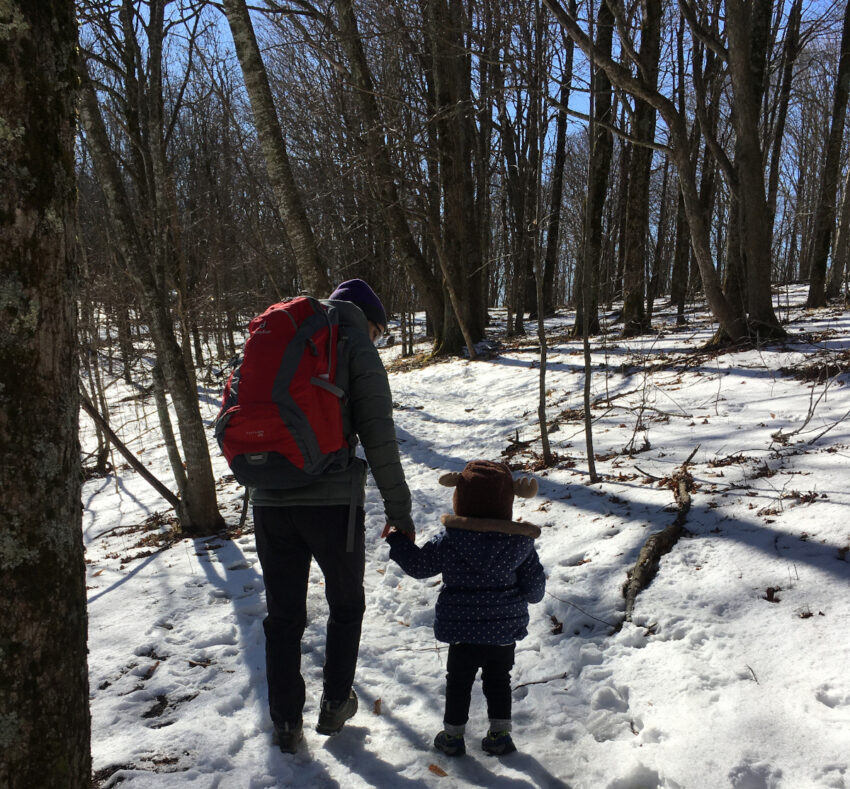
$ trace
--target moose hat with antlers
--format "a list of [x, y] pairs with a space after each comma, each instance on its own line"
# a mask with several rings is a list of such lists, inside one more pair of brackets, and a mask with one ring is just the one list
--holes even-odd
[[[514, 480], [510, 469], [506, 464], [483, 460], [475, 460], [467, 463], [462, 472], [454, 472], [442, 475], [439, 480], [442, 485], [455, 488], [453, 499], [454, 517], [447, 515], [442, 518], [445, 525], [463, 528], [475, 528], [467, 522], [471, 519], [493, 522], [513, 522], [513, 502], [515, 494], [526, 499], [536, 495], [538, 487], [536, 479], [528, 478]], [[499, 531], [509, 531], [500, 527]], [[531, 527], [538, 533], [536, 527]]]

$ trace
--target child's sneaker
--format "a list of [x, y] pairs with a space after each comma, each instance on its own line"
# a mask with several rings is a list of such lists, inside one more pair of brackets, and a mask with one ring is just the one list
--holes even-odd
[[452, 735], [442, 730], [435, 738], [434, 743], [434, 748], [451, 757], [464, 755], [466, 752], [464, 739], [463, 735]]
[[515, 752], [517, 750], [509, 732], [505, 731], [495, 732], [489, 731], [482, 741], [482, 749], [489, 754], [500, 756]]

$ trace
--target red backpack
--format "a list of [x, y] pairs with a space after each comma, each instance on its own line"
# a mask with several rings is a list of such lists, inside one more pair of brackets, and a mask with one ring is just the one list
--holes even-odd
[[238, 482], [246, 486], [281, 489], [301, 487], [315, 480], [319, 474], [343, 470], [350, 462], [355, 450], [343, 433], [341, 408], [346, 393], [335, 385], [339, 323], [337, 310], [309, 297], [298, 298], [275, 304], [249, 323], [249, 336], [240, 362], [230, 376], [224, 390], [222, 405], [215, 422], [215, 436]]

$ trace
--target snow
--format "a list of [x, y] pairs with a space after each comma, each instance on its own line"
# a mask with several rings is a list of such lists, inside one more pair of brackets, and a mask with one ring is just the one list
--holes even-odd
[[[178, 542], [163, 550], [138, 545], [142, 537], [169, 530], [167, 522], [146, 533], [137, 528], [168, 505], [115, 454], [118, 474], [90, 480], [84, 486], [94, 767], [101, 787], [236, 789], [268, 787], [565, 787], [595, 789], [756, 789], [850, 787], [850, 526], [846, 469], [850, 445], [848, 375], [831, 366], [828, 379], [808, 380], [788, 373], [816, 361], [849, 367], [850, 315], [840, 312], [807, 313], [798, 307], [804, 294], [793, 290], [780, 295], [790, 341], [746, 351], [701, 352], [715, 327], [696, 311], [681, 330], [667, 311], [653, 320], [663, 331], [626, 341], [611, 333], [593, 340], [594, 443], [600, 482], [589, 484], [584, 442], [581, 343], [567, 337], [571, 314], [548, 320], [547, 419], [559, 422], [550, 439], [561, 463], [535, 474], [541, 486], [537, 498], [515, 502], [514, 515], [541, 526], [538, 551], [547, 573], [547, 595], [530, 609], [529, 636], [518, 644], [513, 676], [514, 737], [520, 752], [498, 760], [479, 750], [488, 723], [479, 679], [473, 693], [466, 757], [450, 760], [430, 746], [442, 720], [446, 648], [432, 637], [433, 610], [440, 583], [407, 578], [388, 558], [379, 494], [371, 481], [367, 493], [367, 607], [356, 681], [361, 709], [337, 736], [315, 734], [326, 616], [321, 574], [313, 567], [302, 665], [308, 689], [304, 746], [293, 756], [273, 748], [264, 674], [263, 583], [250, 528], [237, 532], [242, 497], [222, 458], [213, 451], [221, 507], [232, 533]], [[473, 458], [499, 459], [515, 440], [532, 442], [509, 462], [533, 462], [539, 452], [537, 343], [531, 333], [523, 342], [479, 362], [457, 359], [390, 375], [398, 434], [420, 543], [440, 531], [439, 515], [451, 509], [451, 494], [436, 479]], [[637, 599], [632, 622], [624, 623], [622, 586], [646, 538], [675, 519], [674, 495], [664, 482], [696, 450], [690, 468], [697, 484], [685, 525], [689, 533], [662, 559], [656, 579]], [[151, 401], [118, 402], [129, 391], [113, 383], [111, 418], [158, 477], [170, 479]], [[201, 393], [205, 419], [213, 418], [218, 394], [213, 386]], [[93, 448], [93, 427], [82, 424], [83, 447]], [[495, 339], [506, 317], [497, 311], [491, 331]], [[399, 355], [394, 347], [381, 350], [388, 363]]]

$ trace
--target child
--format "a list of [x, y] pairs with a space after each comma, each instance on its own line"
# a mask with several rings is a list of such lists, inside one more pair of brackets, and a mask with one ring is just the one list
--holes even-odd
[[424, 578], [443, 573], [443, 585], [437, 601], [434, 627], [436, 639], [449, 643], [444, 728], [435, 738], [434, 747], [450, 757], [465, 754], [464, 731], [468, 716], [472, 687], [479, 667], [488, 708], [489, 730], [481, 745], [488, 754], [503, 755], [516, 751], [511, 735], [511, 699], [510, 672], [514, 662], [515, 642], [527, 635], [528, 604], [542, 600], [546, 579], [532, 540], [541, 534], [537, 526], [511, 521], [514, 494], [529, 498], [537, 494], [537, 480], [525, 478], [515, 482], [507, 464], [478, 460], [468, 463], [461, 473], [445, 474], [439, 483], [454, 488], [454, 514], [444, 514], [441, 519], [447, 529], [419, 549], [408, 536], [389, 530], [390, 557], [411, 577]]

